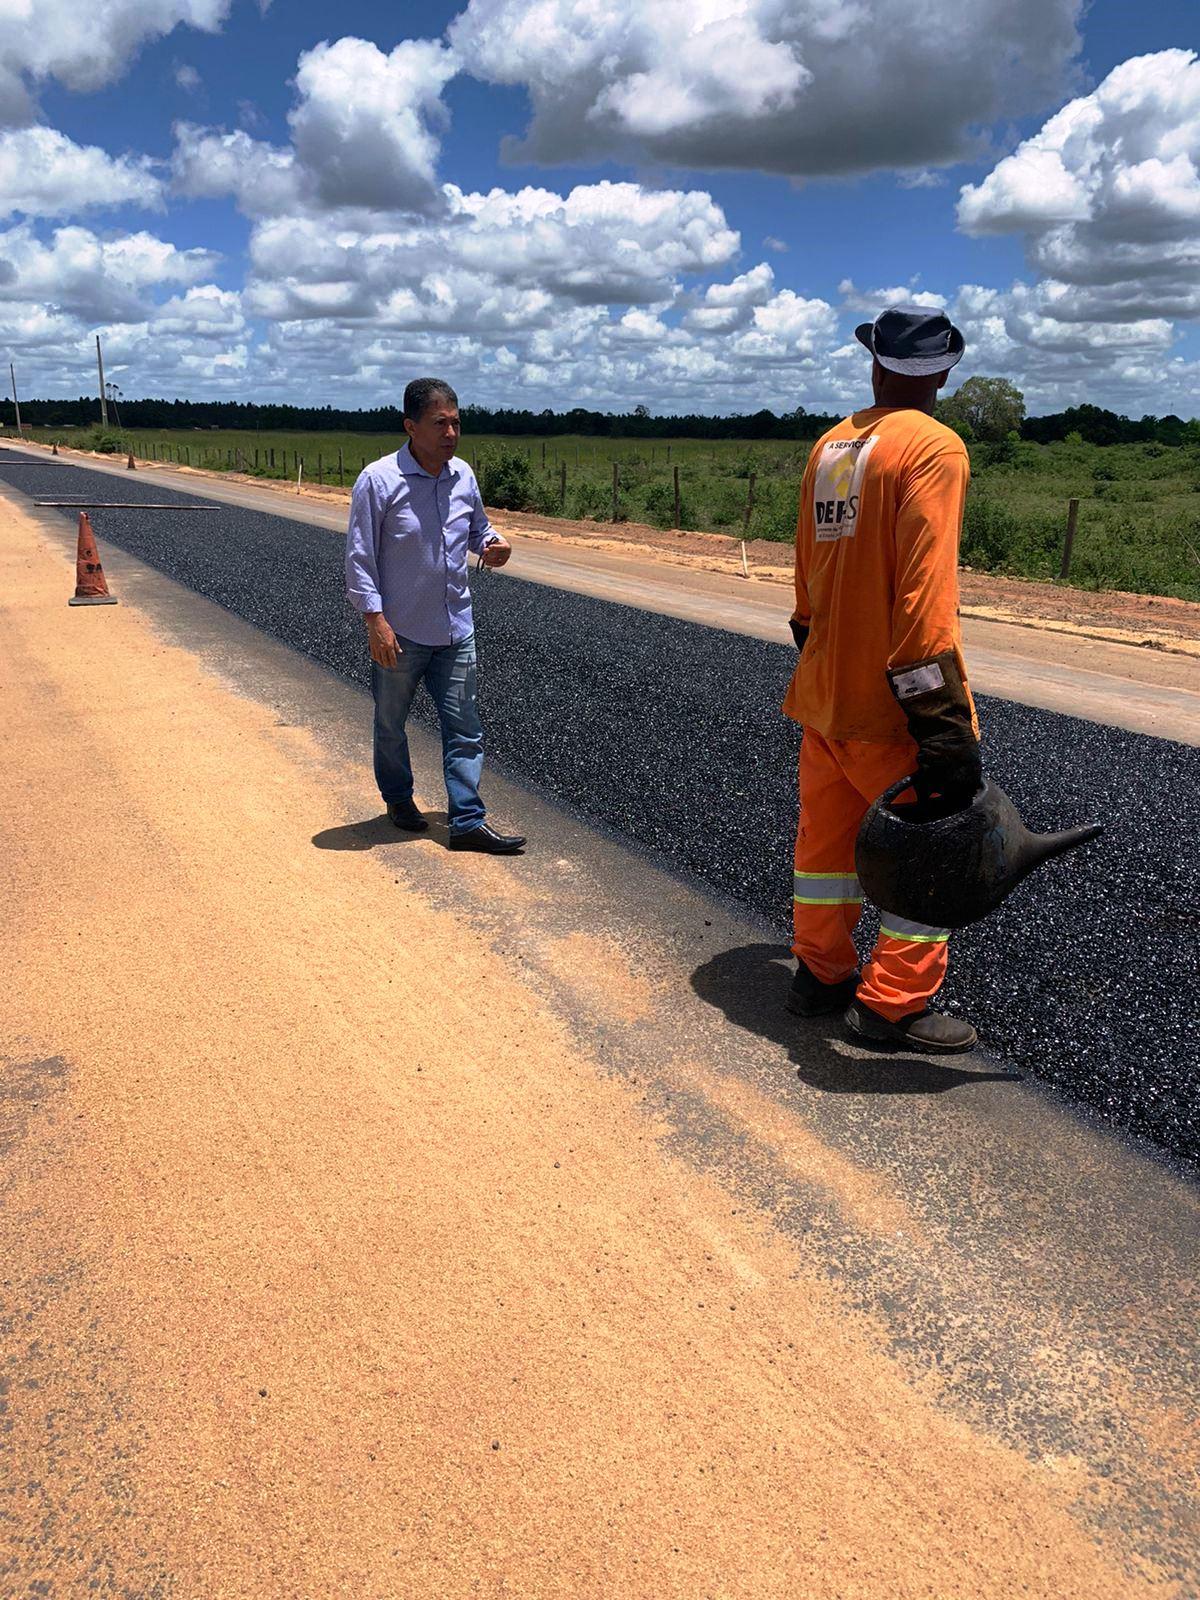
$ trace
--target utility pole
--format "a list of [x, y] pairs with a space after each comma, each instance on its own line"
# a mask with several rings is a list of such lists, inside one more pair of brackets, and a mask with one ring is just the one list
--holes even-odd
[[17, 389], [15, 379], [15, 369], [14, 365], [10, 360], [10, 373], [14, 403], [16, 423], [16, 427], [19, 437], [23, 434]]
[[101, 415], [101, 425], [106, 428], [108, 424], [108, 415], [100, 337], [97, 333], [96, 339]]

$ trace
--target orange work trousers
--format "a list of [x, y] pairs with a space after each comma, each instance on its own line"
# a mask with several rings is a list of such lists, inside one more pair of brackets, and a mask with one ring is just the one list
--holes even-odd
[[[819, 981], [834, 984], [852, 975], [859, 963], [852, 934], [860, 918], [863, 898], [855, 867], [855, 839], [866, 809], [892, 783], [916, 770], [916, 745], [911, 741], [893, 744], [828, 739], [806, 727], [799, 760], [800, 815], [795, 848], [793, 951]], [[948, 932], [883, 913], [880, 933], [856, 993], [862, 1002], [891, 1021], [922, 1011], [946, 978]]]

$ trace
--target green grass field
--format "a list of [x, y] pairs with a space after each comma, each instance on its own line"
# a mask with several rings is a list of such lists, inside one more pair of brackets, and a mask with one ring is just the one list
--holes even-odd
[[[1079, 499], [1079, 518], [1070, 581], [1080, 587], [1162, 594], [1200, 601], [1200, 449], [1152, 444], [1097, 446], [1069, 440], [1048, 445], [1012, 441], [971, 445], [972, 484], [964, 526], [962, 560], [975, 568], [1044, 579], [1058, 577], [1069, 498]], [[487, 503], [578, 519], [613, 520], [613, 463], [617, 465], [617, 518], [664, 527], [676, 526], [675, 470], [679, 479], [679, 526], [789, 542], [794, 534], [798, 483], [811, 441], [772, 443], [662, 439], [655, 441], [562, 437], [539, 439], [475, 436], [462, 440], [461, 453], [477, 470]], [[118, 436], [140, 456], [294, 481], [302, 462], [305, 481], [350, 486], [363, 464], [397, 447], [392, 435], [196, 431], [128, 431]], [[36, 429], [33, 436], [91, 448], [91, 430]], [[752, 473], [755, 487], [748, 522], [745, 517]]]

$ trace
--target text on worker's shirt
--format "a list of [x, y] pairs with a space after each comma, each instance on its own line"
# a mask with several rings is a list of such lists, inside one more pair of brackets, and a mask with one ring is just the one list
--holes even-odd
[[813, 479], [814, 511], [814, 537], [817, 542], [830, 542], [854, 536], [860, 507], [862, 487], [868, 460], [877, 439], [873, 434], [861, 439], [839, 439], [827, 441], [822, 449]]

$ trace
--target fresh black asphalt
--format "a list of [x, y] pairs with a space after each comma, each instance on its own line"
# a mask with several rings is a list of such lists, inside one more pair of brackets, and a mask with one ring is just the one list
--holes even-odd
[[[985, 696], [979, 703], [987, 766], [1036, 830], [1101, 819], [1108, 829], [1101, 841], [1039, 872], [992, 918], [955, 936], [942, 1003], [975, 1020], [989, 1049], [1109, 1120], [1192, 1162], [1200, 1149], [1200, 1051], [1197, 1047], [1197, 979], [1200, 974], [1200, 750]], [[798, 731], [778, 711], [795, 656], [782, 646], [523, 581], [506, 571], [472, 576], [480, 657], [480, 696], [490, 762], [761, 914], [781, 932], [788, 926]], [[341, 540], [328, 531], [265, 513], [215, 504], [211, 514], [93, 510], [98, 543], [118, 546], [359, 685], [369, 682], [363, 629], [344, 601]], [[0, 467], [0, 479], [32, 498], [199, 502], [132, 473], [121, 478], [39, 460], [38, 466]]]

